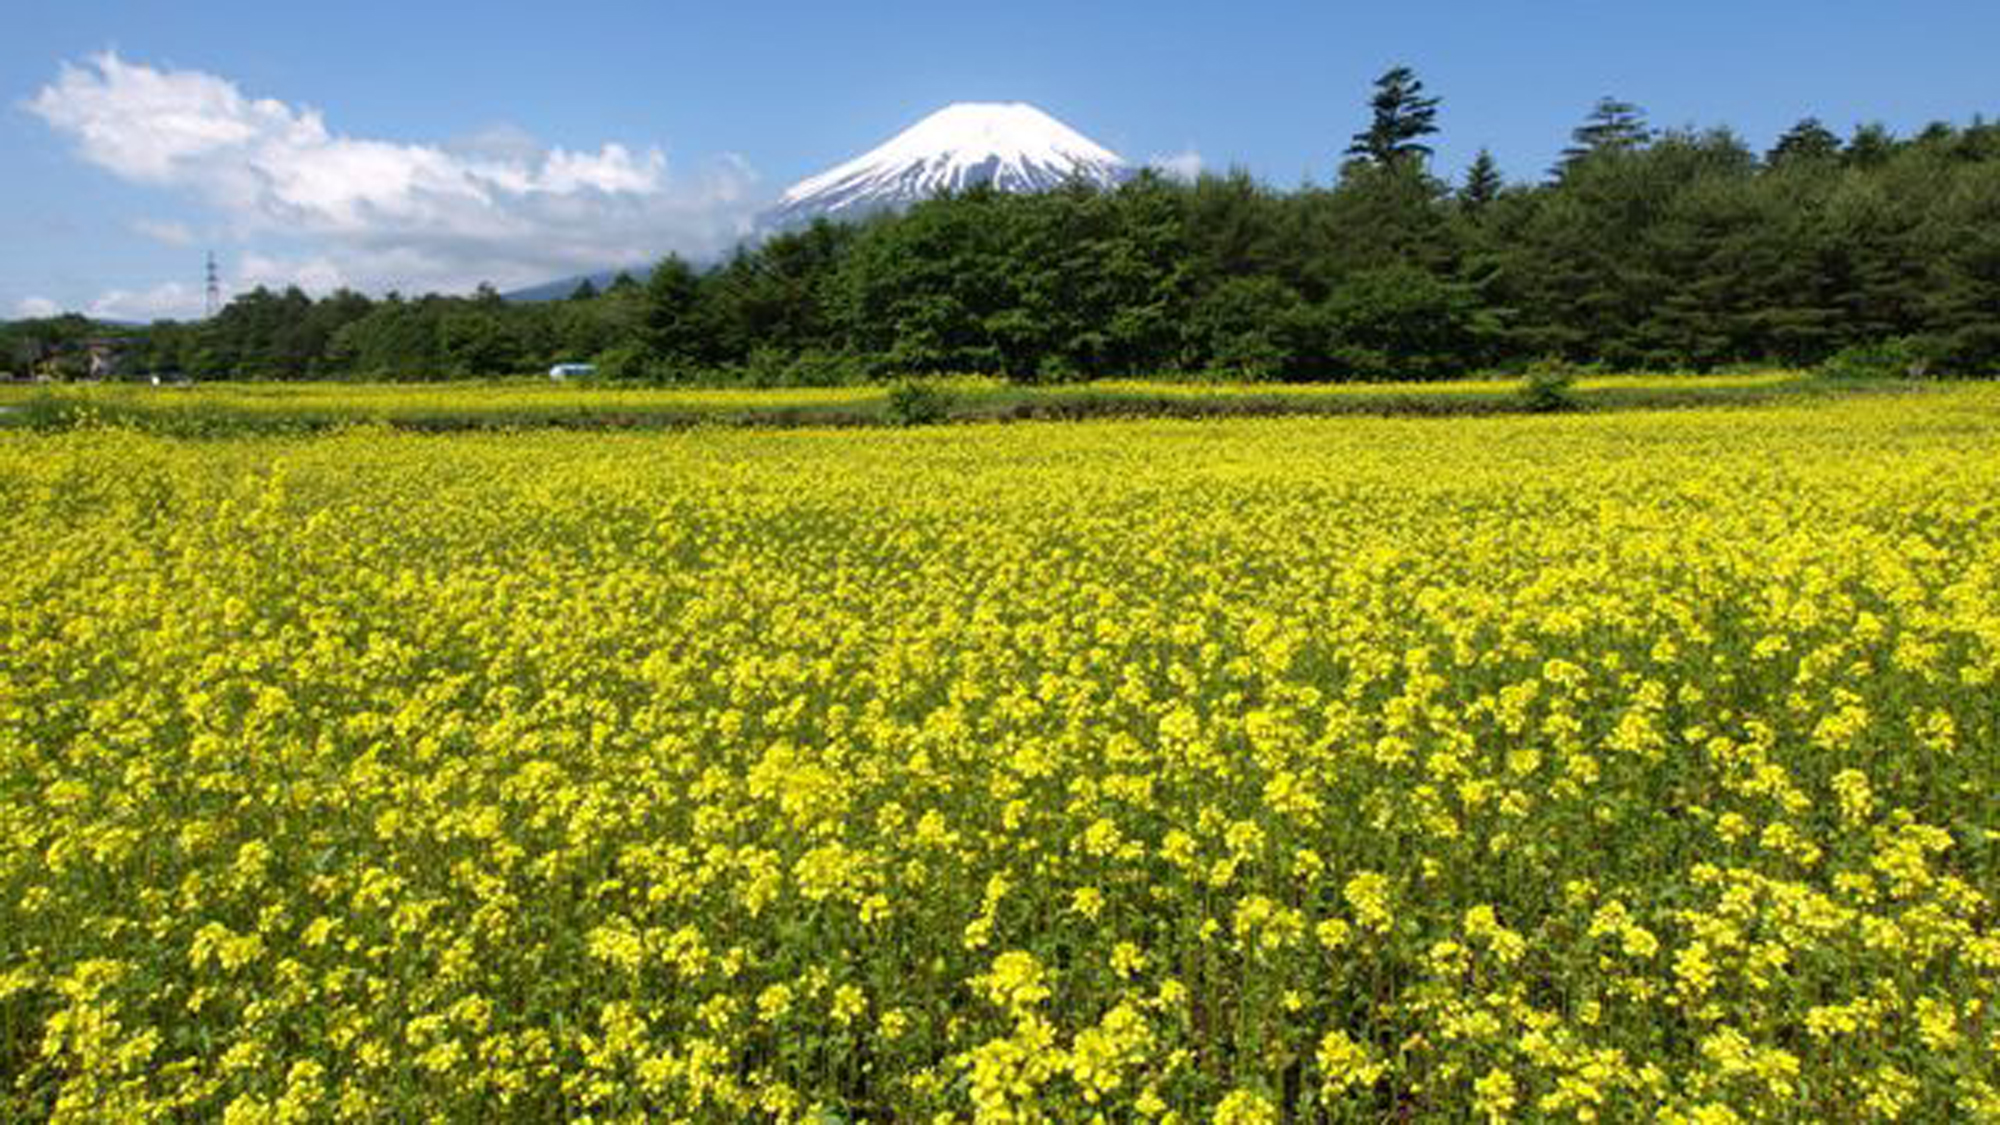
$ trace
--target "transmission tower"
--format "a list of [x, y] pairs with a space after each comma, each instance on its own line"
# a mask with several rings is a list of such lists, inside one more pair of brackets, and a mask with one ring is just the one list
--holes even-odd
[[206, 317], [213, 318], [219, 310], [221, 290], [215, 257], [211, 251], [207, 256], [205, 277], [206, 285]]

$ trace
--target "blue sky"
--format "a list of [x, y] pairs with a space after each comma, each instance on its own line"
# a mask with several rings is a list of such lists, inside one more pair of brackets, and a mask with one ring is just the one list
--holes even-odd
[[0, 74], [0, 317], [73, 308], [126, 318], [199, 313], [203, 253], [214, 250], [229, 290], [260, 283], [455, 290], [489, 278], [503, 287], [725, 243], [744, 218], [794, 180], [863, 151], [946, 103], [975, 100], [1028, 100], [1135, 162], [1197, 157], [1210, 170], [1239, 165], [1278, 185], [1329, 179], [1350, 134], [1363, 126], [1370, 80], [1395, 62], [1409, 63], [1443, 101], [1436, 170], [1455, 176], [1483, 144], [1513, 178], [1537, 178], [1596, 98], [1609, 93], [1641, 104], [1658, 126], [1730, 124], [1760, 149], [1797, 118], [1815, 114], [1840, 131], [1878, 119], [1899, 132], [2000, 111], [1991, 51], [2000, 38], [2000, 6], [1989, 1], [1708, 0], [1668, 4], [1435, 2], [1418, 10], [1382, 4], [1091, 2], [764, 4], [247, 3], [125, 4], [9, 0]]

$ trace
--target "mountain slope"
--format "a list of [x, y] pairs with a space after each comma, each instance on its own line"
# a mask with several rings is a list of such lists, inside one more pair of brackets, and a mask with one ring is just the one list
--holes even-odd
[[792, 186], [758, 224], [767, 230], [798, 226], [817, 218], [850, 219], [907, 205], [941, 192], [988, 184], [1003, 192], [1024, 193], [1048, 190], [1075, 179], [1109, 188], [1129, 177], [1133, 169], [1121, 158], [1038, 109], [1023, 103], [958, 103], [939, 110], [872, 151]]
[[[755, 221], [753, 239], [804, 226], [819, 217], [843, 222], [906, 206], [939, 193], [986, 184], [1006, 193], [1027, 193], [1051, 190], [1074, 180], [1109, 189], [1136, 173], [1122, 158], [1035, 107], [1021, 103], [958, 103], [938, 110], [876, 149], [796, 184]], [[533, 301], [566, 298], [586, 277], [602, 290], [620, 271], [608, 270], [567, 278], [506, 293], [509, 300]], [[641, 281], [648, 271], [643, 267], [629, 271]]]

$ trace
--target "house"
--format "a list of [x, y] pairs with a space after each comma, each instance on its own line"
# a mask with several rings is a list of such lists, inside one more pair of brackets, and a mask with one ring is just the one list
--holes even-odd
[[86, 377], [92, 380], [115, 378], [121, 370], [127, 351], [134, 342], [128, 339], [113, 337], [91, 337], [81, 342], [86, 362]]

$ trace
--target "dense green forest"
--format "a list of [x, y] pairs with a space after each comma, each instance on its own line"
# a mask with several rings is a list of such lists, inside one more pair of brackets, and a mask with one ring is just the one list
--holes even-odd
[[[1356, 135], [1333, 184], [1279, 191], [1239, 172], [1180, 183], [1147, 172], [1111, 192], [1080, 187], [1024, 197], [974, 189], [855, 225], [822, 224], [769, 238], [704, 271], [671, 257], [646, 275], [549, 303], [510, 303], [488, 288], [466, 297], [247, 292], [208, 321], [139, 328], [126, 371], [181, 371], [198, 378], [447, 378], [538, 372], [559, 361], [595, 361], [606, 378], [667, 382], [834, 383], [929, 372], [990, 373], [1032, 383], [1182, 373], [1279, 380], [1413, 379], [1509, 368], [1550, 357], [1620, 369], [1707, 369], [1744, 362], [1810, 366], [1845, 348], [1893, 342], [1940, 373], [2000, 372], [2000, 124], [1936, 125], [1905, 139], [1871, 125], [1843, 137], [1807, 119], [1760, 155], [1727, 129], [1655, 131], [1636, 107], [1606, 98], [1576, 130], [1558, 165], [1536, 183], [1505, 183], [1487, 154], [1450, 180], [1430, 166], [1437, 102], [1401, 67], [1378, 80], [1370, 128]], [[0, 368], [26, 369], [65, 332], [80, 338], [91, 326], [75, 318], [0, 327]]]

